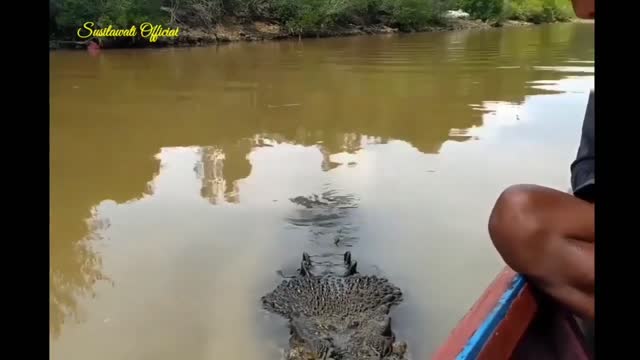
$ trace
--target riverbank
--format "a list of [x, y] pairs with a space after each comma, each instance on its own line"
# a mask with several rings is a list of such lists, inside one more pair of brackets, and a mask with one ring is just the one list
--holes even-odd
[[[467, 19], [445, 19], [441, 24], [422, 27], [418, 30], [404, 31], [399, 28], [382, 24], [364, 25], [337, 26], [326, 30], [297, 34], [292, 34], [279, 24], [257, 21], [246, 23], [237, 23], [230, 19], [210, 29], [188, 28], [180, 28], [179, 35], [174, 38], [159, 38], [154, 43], [144, 38], [99, 38], [100, 46], [105, 49], [114, 48], [143, 48], [166, 47], [187, 47], [246, 41], [267, 41], [291, 39], [338, 37], [364, 35], [421, 32], [437, 32], [463, 30], [477, 30], [504, 27], [531, 26], [536, 24], [531, 22], [508, 20], [499, 24]], [[61, 49], [84, 49], [89, 45], [89, 41], [50, 40], [49, 45], [50, 50]]]
[[[297, 38], [317, 38], [396, 33], [405, 32], [399, 28], [382, 24], [337, 26], [324, 30], [298, 34], [290, 34], [283, 26], [257, 21], [249, 24], [237, 24], [229, 23], [217, 25], [212, 31], [194, 30], [187, 29], [173, 43], [178, 45], [182, 43], [192, 44], [216, 42], [257, 41], [264, 41]], [[439, 25], [426, 26], [413, 32], [427, 32], [490, 28], [490, 24], [477, 20], [469, 20], [453, 19], [446, 21]], [[172, 42], [168, 39], [164, 41]]]

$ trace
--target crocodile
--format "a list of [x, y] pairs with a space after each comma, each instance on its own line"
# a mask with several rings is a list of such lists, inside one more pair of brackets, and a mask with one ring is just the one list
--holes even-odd
[[[357, 271], [357, 261], [352, 260], [351, 254], [348, 250], [342, 255], [341, 264], [332, 264], [325, 262], [313, 262], [309, 253], [303, 253], [300, 267], [295, 274], [285, 279], [271, 292], [261, 298], [264, 309], [287, 319], [290, 331], [289, 348], [284, 355], [287, 360], [369, 360], [375, 359], [396, 360], [405, 360], [407, 347], [405, 341], [397, 341], [391, 326], [390, 309], [402, 301], [402, 291], [385, 278], [374, 275], [363, 275]], [[332, 271], [334, 265], [340, 266], [341, 271]]]

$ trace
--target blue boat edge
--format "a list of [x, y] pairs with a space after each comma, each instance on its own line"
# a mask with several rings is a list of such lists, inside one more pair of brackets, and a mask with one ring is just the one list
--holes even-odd
[[526, 279], [520, 274], [516, 273], [509, 287], [502, 295], [496, 305], [477, 329], [468, 341], [455, 360], [475, 360], [479, 355], [487, 343], [509, 311], [513, 303], [522, 292], [526, 283]]

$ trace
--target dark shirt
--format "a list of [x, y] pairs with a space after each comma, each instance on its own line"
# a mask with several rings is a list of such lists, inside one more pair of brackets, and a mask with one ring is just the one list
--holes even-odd
[[571, 165], [571, 182], [572, 190], [575, 196], [584, 200], [591, 202], [595, 202], [595, 92], [593, 89], [590, 93], [585, 115], [582, 127], [582, 131], [580, 143], [576, 158]]

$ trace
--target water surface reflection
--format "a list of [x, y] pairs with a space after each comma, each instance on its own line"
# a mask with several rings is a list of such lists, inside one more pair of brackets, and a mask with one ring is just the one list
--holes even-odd
[[288, 336], [283, 322], [260, 311], [259, 298], [299, 264], [302, 251], [329, 257], [349, 249], [358, 261], [358, 269], [386, 275], [406, 292], [405, 301], [395, 312], [394, 328], [417, 360], [427, 358], [502, 265], [486, 235], [486, 220], [495, 196], [513, 182], [534, 182], [566, 190], [568, 184], [568, 166], [575, 153], [588, 90], [593, 84], [593, 26], [569, 24], [544, 27], [390, 37], [375, 37], [235, 45], [221, 48], [107, 52], [97, 57], [63, 52], [51, 54], [51, 310], [52, 358], [79, 359], [276, 359]]

